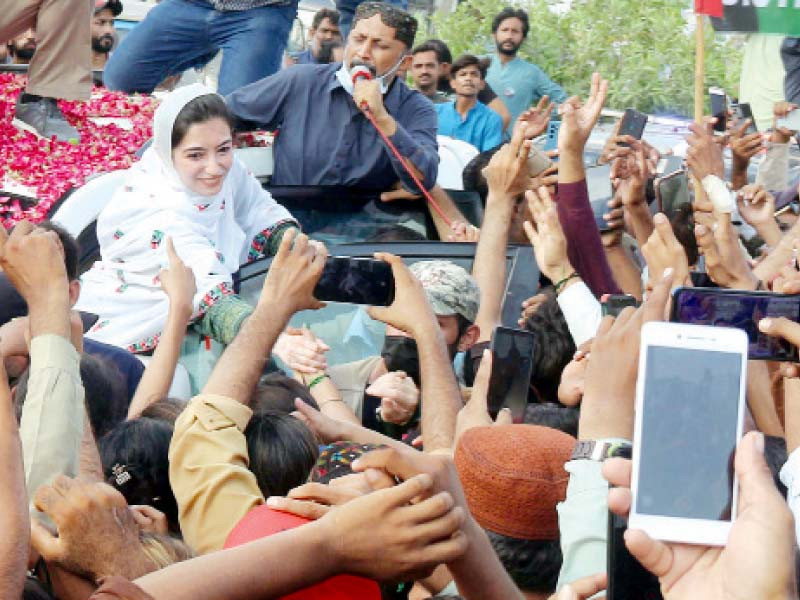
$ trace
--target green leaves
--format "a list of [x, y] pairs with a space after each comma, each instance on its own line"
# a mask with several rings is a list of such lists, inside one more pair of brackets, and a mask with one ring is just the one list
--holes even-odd
[[[686, 2], [675, 0], [572, 0], [572, 9], [565, 11], [560, 0], [527, 0], [517, 4], [528, 11], [530, 18], [530, 32], [520, 51], [520, 56], [537, 64], [570, 94], [585, 95], [592, 72], [598, 71], [611, 82], [607, 106], [620, 109], [630, 106], [649, 112], [662, 110], [691, 115], [693, 105], [694, 45], [693, 19]], [[495, 51], [490, 29], [492, 18], [508, 4], [503, 0], [463, 0], [453, 14], [434, 16], [431, 20], [432, 37], [439, 37], [449, 45], [454, 58], [463, 53], [486, 54]], [[711, 85], [723, 86], [731, 95], [738, 96], [738, 80], [741, 67], [741, 36], [717, 36], [708, 24], [706, 30], [706, 88]], [[425, 38], [425, 33], [420, 31], [418, 42]]]

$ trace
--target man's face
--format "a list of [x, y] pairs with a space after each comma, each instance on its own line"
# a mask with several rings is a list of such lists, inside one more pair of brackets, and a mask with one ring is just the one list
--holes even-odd
[[476, 97], [483, 86], [483, 82], [480, 70], [476, 65], [470, 65], [458, 70], [453, 76], [451, 80], [451, 85], [453, 89], [458, 96], [470, 97]]
[[511, 17], [502, 21], [494, 35], [497, 48], [500, 53], [510, 56], [515, 56], [524, 39], [523, 34], [523, 22], [519, 19], [515, 17]]
[[385, 25], [378, 14], [368, 18], [357, 21], [350, 32], [344, 54], [345, 62], [351, 69], [355, 66], [362, 65], [370, 69], [375, 76], [382, 76], [398, 64], [407, 51], [406, 45], [395, 38], [395, 28]]
[[426, 89], [435, 88], [441, 74], [440, 66], [438, 62], [436, 53], [432, 51], [420, 52], [412, 56], [411, 70], [411, 74], [417, 88], [422, 90]]
[[322, 43], [326, 42], [330, 42], [341, 38], [341, 33], [338, 24], [333, 24], [328, 18], [324, 18], [317, 28], [313, 28], [309, 30], [311, 38], [312, 51], [316, 54], [320, 51]]
[[114, 46], [115, 41], [114, 18], [113, 13], [108, 7], [96, 12], [93, 18], [91, 28], [91, 38], [92, 50], [97, 53], [104, 54], [108, 54]]
[[11, 44], [13, 55], [18, 59], [28, 61], [33, 57], [36, 49], [36, 43], [35, 32], [32, 28], [28, 30], [13, 40]]
[[[459, 335], [459, 320], [457, 315], [436, 315], [437, 320], [450, 356], [451, 360], [455, 357], [456, 353], [464, 350], [471, 346], [474, 341], [465, 345]], [[386, 332], [386, 336], [400, 336], [411, 337], [409, 334], [390, 325], [387, 325]], [[464, 337], [471, 337], [466, 335]]]

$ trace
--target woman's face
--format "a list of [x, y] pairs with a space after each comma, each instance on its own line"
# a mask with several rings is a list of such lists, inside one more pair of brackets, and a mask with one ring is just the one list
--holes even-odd
[[219, 117], [207, 121], [193, 124], [188, 129], [180, 144], [172, 149], [173, 164], [183, 184], [193, 192], [201, 195], [210, 196], [217, 194], [221, 189], [225, 178], [231, 167], [233, 159], [232, 136], [228, 123]]

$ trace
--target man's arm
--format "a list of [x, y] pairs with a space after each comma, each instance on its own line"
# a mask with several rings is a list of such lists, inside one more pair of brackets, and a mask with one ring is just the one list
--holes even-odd
[[83, 431], [84, 397], [79, 371], [79, 355], [70, 342], [71, 331], [68, 283], [61, 244], [55, 233], [35, 229], [32, 224], [25, 221], [17, 225], [10, 236], [0, 229], [1, 266], [11, 282], [28, 304], [31, 341], [31, 360], [29, 386], [23, 409], [20, 429], [25, 465], [25, 479], [31, 497], [38, 487], [59, 474], [77, 475]]
[[226, 104], [238, 122], [237, 129], [252, 129], [259, 125], [269, 130], [280, 126], [284, 104], [293, 92], [297, 71], [293, 69], [284, 69], [270, 76], [252, 83], [236, 90], [225, 97]]
[[480, 292], [480, 301], [476, 324], [480, 328], [479, 341], [490, 341], [494, 329], [500, 324], [502, 301], [505, 294], [506, 263], [505, 256], [510, 226], [514, 212], [514, 203], [517, 196], [523, 193], [528, 182], [527, 169], [527, 157], [530, 145], [524, 141], [524, 133], [521, 128], [517, 128], [511, 142], [500, 149], [493, 157], [484, 171], [489, 191], [486, 202], [486, 210], [473, 266], [473, 274], [478, 284]]
[[390, 307], [368, 307], [368, 313], [372, 318], [389, 324], [412, 335], [417, 343], [421, 370], [422, 408], [421, 426], [427, 452], [451, 450], [455, 433], [456, 418], [461, 406], [461, 397], [441, 330], [420, 283], [398, 257], [387, 253], [377, 253], [375, 257], [391, 264], [396, 284], [395, 300]]

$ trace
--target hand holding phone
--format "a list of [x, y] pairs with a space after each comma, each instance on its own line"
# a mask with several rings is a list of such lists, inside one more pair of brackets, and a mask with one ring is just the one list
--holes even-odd
[[752, 112], [751, 108], [749, 103], [737, 103], [731, 107], [731, 111], [736, 123], [736, 127], [740, 127], [749, 118], [750, 122], [743, 135], [750, 135], [758, 132]]
[[531, 146], [527, 160], [528, 166], [528, 173], [531, 178], [536, 177], [554, 164], [552, 159], [543, 151], [539, 150], [533, 146]]
[[610, 231], [610, 227], [604, 217], [610, 210], [608, 203], [613, 197], [613, 192], [610, 175], [611, 175], [612, 164], [608, 164], [586, 168], [586, 182], [590, 201], [598, 230], [602, 233]]
[[655, 182], [655, 189], [658, 211], [670, 218], [683, 206], [691, 202], [688, 183], [688, 174], [682, 169], [657, 178]]
[[[630, 136], [637, 140], [641, 140], [645, 128], [648, 120], [648, 116], [632, 108], [625, 109], [625, 111], [618, 130], [618, 136]], [[628, 144], [620, 141], [619, 145], [627, 148]]]
[[670, 323], [651, 322], [642, 327], [637, 387], [633, 454], [632, 497], [629, 525], [630, 529], [642, 529], [653, 539], [714, 546], [725, 545], [737, 511], [738, 482], [733, 471], [733, 454], [742, 435], [747, 367], [747, 337], [742, 330]]
[[800, 109], [794, 109], [784, 116], [777, 118], [776, 125], [778, 128], [785, 129], [792, 131], [800, 131]]

